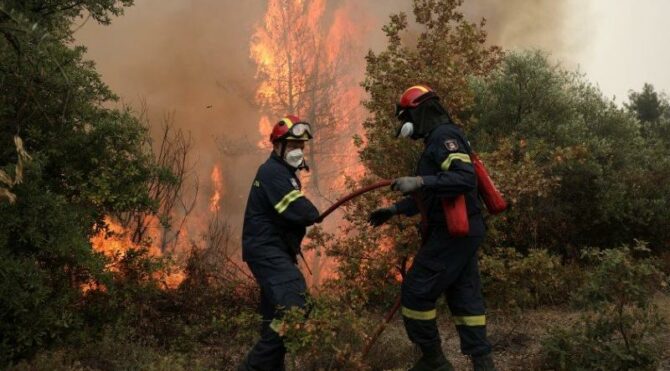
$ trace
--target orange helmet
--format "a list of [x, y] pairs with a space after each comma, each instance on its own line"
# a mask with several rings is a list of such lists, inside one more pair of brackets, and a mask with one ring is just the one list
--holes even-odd
[[270, 136], [270, 141], [274, 143], [280, 140], [301, 140], [306, 141], [312, 138], [311, 128], [309, 123], [302, 121], [295, 115], [287, 115], [275, 124]]

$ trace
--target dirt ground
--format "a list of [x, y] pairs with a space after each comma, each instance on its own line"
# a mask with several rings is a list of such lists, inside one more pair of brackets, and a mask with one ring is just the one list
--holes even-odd
[[[542, 369], [540, 356], [541, 340], [547, 333], [548, 327], [565, 324], [566, 326], [579, 317], [579, 313], [560, 308], [549, 308], [547, 309], [531, 310], [524, 312], [522, 316], [507, 316], [493, 311], [487, 315], [489, 339], [494, 347], [494, 354], [496, 365], [499, 370], [537, 370]], [[418, 357], [419, 353], [406, 338], [401, 320], [397, 317], [388, 328], [370, 355], [376, 370], [406, 370], [411, 367], [412, 361]], [[440, 331], [443, 341], [443, 349], [457, 371], [471, 370], [471, 364], [468, 358], [460, 354], [458, 336], [452, 324], [445, 318], [440, 324]], [[662, 338], [664, 352], [659, 370], [670, 370], [670, 327], [667, 327]], [[670, 295], [660, 295], [655, 298], [655, 303], [668, 324], [670, 324]]]

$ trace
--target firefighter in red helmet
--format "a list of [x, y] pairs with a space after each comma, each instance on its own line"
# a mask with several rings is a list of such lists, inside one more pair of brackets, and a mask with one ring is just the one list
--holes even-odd
[[243, 251], [243, 259], [248, 265], [260, 287], [261, 295], [260, 309], [262, 316], [261, 338], [254, 346], [238, 369], [247, 371], [284, 370], [284, 358], [286, 351], [281, 337], [278, 332], [283, 311], [292, 307], [305, 308], [306, 283], [303, 276], [297, 267], [297, 255], [307, 227], [314, 224], [319, 215], [318, 209], [302, 194], [300, 181], [296, 174], [298, 170], [307, 168], [303, 153], [305, 143], [312, 138], [310, 125], [293, 115], [288, 115], [274, 125], [270, 138], [274, 148], [267, 161], [260, 166], [251, 187], [244, 218], [242, 243]]
[[[423, 354], [411, 371], [434, 370], [454, 370], [443, 354], [436, 321], [436, 300], [444, 293], [460, 337], [461, 351], [472, 358], [474, 370], [495, 370], [491, 354], [491, 346], [487, 339], [484, 301], [482, 297], [477, 259], [477, 250], [484, 236], [485, 229], [478, 197], [476, 177], [470, 156], [471, 148], [464, 134], [439, 102], [439, 98], [433, 90], [423, 84], [409, 87], [402, 95], [396, 109], [396, 116], [400, 123], [397, 133], [398, 137], [424, 140], [425, 147], [418, 163], [416, 175], [397, 178], [390, 188], [405, 194], [413, 193], [416, 197], [406, 197], [390, 207], [378, 209], [370, 213], [369, 222], [374, 226], [379, 226], [396, 214], [410, 216], [421, 213], [422, 219], [422, 242], [414, 261], [402, 284], [402, 316], [409, 339], [421, 348]], [[448, 229], [443, 200], [464, 197], [467, 213], [462, 213], [470, 226], [463, 236], [452, 235]]]

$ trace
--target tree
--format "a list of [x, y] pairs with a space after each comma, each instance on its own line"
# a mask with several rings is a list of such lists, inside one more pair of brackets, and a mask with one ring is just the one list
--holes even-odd
[[651, 84], [645, 83], [641, 92], [631, 91], [629, 95], [629, 103], [623, 105], [632, 113], [636, 116], [641, 123], [641, 129], [643, 134], [647, 137], [656, 139], [667, 146], [670, 141], [670, 102], [665, 94], [656, 92]]
[[[23, 183], [14, 185], [16, 204], [0, 203], [0, 306], [0, 363], [4, 364], [31, 354], [40, 347], [63, 340], [86, 323], [82, 310], [85, 297], [81, 286], [92, 281], [111, 282], [104, 270], [105, 259], [91, 249], [90, 237], [97, 231], [105, 229], [104, 216], [122, 212], [151, 210], [153, 206], [145, 186], [155, 169], [143, 148], [147, 135], [146, 129], [129, 110], [107, 108], [117, 98], [100, 79], [91, 62], [84, 59], [85, 48], [71, 46], [73, 20], [87, 12], [92, 19], [104, 24], [133, 2], [129, 0], [4, 1], [0, 8], [0, 113], [0, 164], [16, 164], [22, 157], [11, 144], [14, 136], [19, 135], [33, 160], [23, 168]], [[2, 169], [9, 174], [14, 170], [7, 166]]]
[[308, 143], [309, 153], [312, 159], [310, 175], [310, 188], [316, 196], [325, 197], [326, 193], [320, 189], [325, 185], [321, 176], [323, 164], [329, 156], [336, 155], [337, 135], [331, 135], [339, 129], [343, 130], [342, 122], [348, 122], [346, 115], [350, 109], [338, 110], [344, 106], [338, 96], [347, 89], [345, 73], [349, 62], [345, 56], [332, 53], [332, 48], [343, 48], [344, 42], [340, 40], [332, 40], [322, 18], [325, 10], [325, 2], [321, 0], [300, 1], [294, 0], [273, 0], [268, 2], [268, 7], [263, 24], [252, 37], [251, 54], [257, 63], [257, 77], [260, 83], [257, 92], [257, 99], [263, 110], [275, 120], [287, 114], [294, 113], [310, 123], [314, 130], [314, 139]]
[[[483, 22], [476, 24], [466, 21], [458, 9], [462, 2], [457, 0], [426, 1], [416, 0], [413, 7], [416, 22], [421, 31], [415, 39], [404, 37], [409, 24], [405, 13], [392, 15], [389, 23], [383, 27], [388, 40], [386, 49], [376, 54], [370, 50], [367, 56], [366, 78], [362, 85], [370, 95], [364, 104], [370, 114], [364, 124], [365, 138], [359, 138], [360, 153], [367, 170], [367, 177], [360, 182], [350, 181], [349, 186], [353, 188], [380, 178], [390, 179], [399, 176], [412, 174], [420, 151], [420, 144], [393, 138], [397, 124], [392, 107], [404, 88], [421, 83], [428, 84], [442, 97], [442, 102], [468, 126], [466, 113], [474, 104], [474, 95], [468, 84], [468, 77], [485, 75], [500, 62], [502, 54], [498, 47], [487, 46]], [[394, 286], [409, 264], [409, 256], [418, 246], [413, 221], [396, 220], [389, 225], [374, 230], [366, 224], [369, 212], [381, 203], [393, 200], [396, 196], [380, 191], [355, 200], [346, 210], [345, 219], [350, 223], [343, 228], [342, 234], [327, 251], [338, 260], [338, 278], [336, 282], [345, 297], [353, 299], [362, 296], [371, 302], [386, 303], [393, 297]]]
[[651, 84], [645, 82], [641, 92], [630, 91], [629, 98], [630, 103], [625, 105], [629, 110], [636, 114], [637, 118], [644, 123], [650, 123], [657, 122], [670, 108], [667, 101], [663, 95], [659, 95]]
[[634, 117], [603, 97], [600, 91], [578, 74], [569, 72], [549, 62], [547, 56], [539, 52], [509, 54], [500, 66], [487, 77], [474, 80], [473, 85], [476, 95], [476, 105], [472, 112], [478, 124], [472, 128], [470, 138], [496, 172], [496, 180], [512, 203], [511, 209], [501, 218], [492, 218], [489, 224], [496, 243], [525, 250], [529, 248], [548, 248], [561, 253], [575, 256], [578, 250], [586, 246], [614, 247], [633, 242], [636, 238], [649, 241], [652, 249], [666, 249], [668, 238], [668, 202], [664, 189], [670, 173], [662, 148], [640, 133], [640, 125]]

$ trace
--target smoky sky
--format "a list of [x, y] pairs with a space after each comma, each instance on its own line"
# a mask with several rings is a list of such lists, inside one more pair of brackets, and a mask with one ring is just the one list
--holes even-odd
[[[260, 116], [259, 107], [254, 103], [256, 66], [249, 56], [249, 42], [256, 26], [262, 21], [266, 6], [266, 1], [178, 0], [139, 0], [109, 26], [101, 26], [89, 21], [77, 31], [75, 44], [88, 46], [87, 56], [95, 62], [103, 80], [119, 95], [123, 103], [138, 110], [143, 100], [148, 107], [150, 121], [157, 126], [168, 111], [174, 113], [175, 125], [192, 133], [194, 144], [192, 157], [201, 185], [201, 195], [206, 202], [211, 192], [209, 174], [214, 164], [220, 164], [224, 180], [223, 211], [228, 213], [233, 226], [241, 227], [242, 213], [251, 181], [260, 162], [267, 156], [253, 147], [234, 156], [220, 151], [220, 140], [254, 144], [260, 139], [257, 126]], [[504, 47], [541, 47], [560, 53], [575, 47], [562, 41], [562, 35], [569, 21], [564, 1], [537, 0], [474, 0], [465, 2], [463, 12], [473, 21], [485, 17], [488, 21], [489, 40]], [[352, 21], [360, 27], [360, 47], [356, 71], [364, 71], [364, 56], [367, 49], [380, 50], [386, 41], [381, 28], [390, 14], [405, 11], [411, 14], [411, 2], [398, 0], [359, 1], [338, 0], [327, 2], [325, 18], [332, 17], [333, 11], [347, 4]]]

